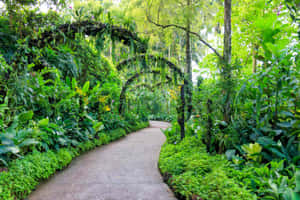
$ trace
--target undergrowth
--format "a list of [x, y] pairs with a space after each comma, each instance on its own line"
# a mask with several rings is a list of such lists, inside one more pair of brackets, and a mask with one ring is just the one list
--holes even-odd
[[184, 199], [220, 200], [248, 200], [255, 199], [255, 195], [246, 190], [244, 185], [235, 181], [234, 179], [228, 177], [226, 173], [226, 169], [229, 163], [226, 159], [219, 155], [213, 156], [209, 156], [206, 152], [205, 146], [195, 137], [187, 137], [178, 144], [170, 144], [166, 143], [163, 147], [160, 155], [159, 164], [160, 169], [163, 175], [168, 178], [168, 183], [177, 195]]

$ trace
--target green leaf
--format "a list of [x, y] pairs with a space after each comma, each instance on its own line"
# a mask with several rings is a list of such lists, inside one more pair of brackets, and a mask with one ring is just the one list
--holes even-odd
[[286, 155], [285, 155], [281, 152], [275, 148], [267, 148], [270, 152], [277, 156], [281, 158], [286, 158]]
[[[4, 160], [4, 159], [0, 157], [0, 163], [3, 163], [4, 166], [8, 166], [8, 162], [7, 164], [6, 160]], [[1, 192], [1, 191], [0, 190], [0, 192]]]
[[88, 80], [84, 85], [82, 89], [84, 93], [87, 93], [89, 89], [90, 83]]
[[292, 123], [288, 122], [281, 122], [276, 124], [278, 125], [278, 126], [282, 128], [291, 128], [292, 127]]
[[20, 152], [20, 151], [19, 147], [15, 146], [13, 146], [1, 145], [0, 148], [0, 154], [12, 153], [15, 154]]
[[6, 133], [6, 134], [0, 136], [0, 140], [2, 145], [8, 145], [9, 146], [14, 145], [14, 141], [12, 140], [14, 136], [15, 135], [10, 136], [10, 135]]
[[30, 111], [29, 111], [22, 113], [19, 115], [18, 116], [18, 121], [24, 123], [25, 123], [30, 120], [32, 119], [33, 115], [34, 114], [32, 110]]
[[19, 147], [29, 146], [32, 145], [40, 143], [34, 139], [25, 139], [21, 144], [20, 142]]
[[38, 122], [38, 126], [40, 127], [44, 127], [48, 126], [49, 122], [49, 120], [50, 119], [47, 118], [43, 119]]
[[277, 143], [272, 140], [271, 138], [264, 136], [265, 137], [260, 137], [257, 139], [257, 143], [258, 143], [264, 147], [273, 146], [277, 146]]
[[72, 89], [75, 89], [77, 86], [77, 82], [75, 78], [72, 78]]
[[104, 126], [102, 122], [96, 122], [98, 123], [94, 123], [93, 127], [95, 130], [95, 132], [99, 132], [104, 129]]

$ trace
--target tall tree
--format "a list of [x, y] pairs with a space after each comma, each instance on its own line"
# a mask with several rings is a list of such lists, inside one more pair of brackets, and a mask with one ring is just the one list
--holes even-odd
[[[223, 85], [223, 90], [225, 98], [223, 105], [223, 115], [224, 121], [229, 122], [231, 113], [231, 101], [232, 83], [231, 78], [232, 80], [231, 71], [231, 32], [231, 0], [224, 0], [224, 37], [223, 56], [210, 44], [202, 38], [200, 34], [194, 31], [191, 31], [190, 26], [190, 21], [189, 23], [190, 18], [187, 18], [187, 26], [185, 27], [181, 25], [175, 24], [160, 24], [159, 22], [155, 22], [148, 16], [149, 21], [157, 26], [164, 28], [171, 28], [171, 27], [175, 28], [180, 29], [186, 32], [186, 40], [190, 39], [190, 35], [196, 36], [201, 42], [212, 50], [219, 59], [221, 64], [222, 72], [221, 74], [223, 82], [222, 87]], [[188, 62], [188, 56], [190, 56], [190, 49], [188, 41], [186, 47], [186, 72], [188, 72], [188, 69], [191, 69], [190, 65], [192, 64]], [[188, 7], [190, 7], [190, 0], [187, 0]], [[191, 111], [192, 107], [187, 108]], [[187, 97], [189, 101], [190, 97]], [[187, 88], [187, 93], [189, 90]], [[190, 79], [190, 76], [187, 77]]]
[[232, 50], [231, 43], [231, 0], [225, 0], [224, 3], [224, 40], [223, 59], [222, 68], [223, 83], [224, 87], [223, 88], [225, 95], [225, 99], [223, 107], [223, 115], [224, 121], [228, 122], [230, 121], [231, 109], [231, 101], [232, 83], [231, 78], [232, 80], [231, 71], [231, 61], [232, 53], [231, 48]]
[[[174, 28], [178, 31], [183, 31], [185, 34], [185, 44], [184, 42], [185, 50], [185, 66], [184, 70], [186, 75], [186, 81], [184, 86], [186, 95], [186, 104], [187, 110], [187, 114], [185, 120], [189, 119], [192, 113], [192, 93], [193, 89], [192, 76], [192, 54], [193, 54], [191, 46], [191, 28], [192, 24], [201, 24], [197, 19], [198, 16], [200, 16], [198, 12], [202, 7], [206, 7], [208, 4], [193, 0], [186, 0], [182, 1], [178, 1], [176, 3], [172, 2], [172, 4], [176, 4], [178, 2], [178, 7], [176, 8], [178, 11], [177, 15], [181, 16], [179, 12], [183, 13], [183, 20], [167, 21], [164, 25], [160, 21], [158, 16], [155, 22], [151, 15], [147, 12], [147, 17], [148, 21], [155, 25], [164, 29], [170, 28]], [[161, 6], [163, 5], [160, 0], [159, 7], [157, 10], [157, 15], [159, 16], [163, 9]], [[151, 2], [148, 10], [151, 10], [151, 6], [152, 0]], [[184, 22], [180, 24], [180, 21]], [[203, 42], [204, 40], [201, 38]]]
[[[185, 71], [188, 81], [186, 86], [185, 87], [187, 95], [187, 119], [189, 119], [192, 113], [192, 107], [193, 109], [192, 102], [192, 93], [193, 89], [192, 76], [192, 67], [191, 63], [192, 59], [191, 54], [191, 47], [190, 28], [191, 24], [190, 20], [190, 16], [187, 16], [186, 19], [186, 60], [186, 66]], [[191, 5], [191, 0], [187, 0], [187, 8], [190, 9]]]
[[[191, 15], [190, 11], [192, 10], [192, 4], [191, 0], [186, 0], [186, 2], [180, 2], [184, 7], [184, 18], [185, 24], [186, 26], [184, 31], [185, 33], [185, 66], [184, 70], [185, 74], [185, 79], [188, 81], [185, 81], [181, 88], [181, 99], [180, 104], [181, 104], [178, 109], [178, 122], [181, 128], [181, 138], [185, 137], [184, 136], [185, 130], [185, 120], [189, 119], [192, 113], [192, 93], [193, 89], [192, 76], [192, 69], [191, 42], [190, 32], [191, 22]], [[162, 7], [162, 1], [160, 1], [159, 7], [157, 13], [157, 22], [154, 22], [151, 17], [149, 13], [147, 13], [147, 17], [148, 21], [155, 25], [164, 28], [162, 29], [168, 28], [171, 24], [167, 25], [163, 25], [159, 24], [159, 17]], [[187, 114], [185, 118], [185, 112], [187, 106]]]
[[[219, 49], [212, 47], [214, 46], [204, 39], [203, 29], [210, 30], [210, 25], [206, 25], [208, 21], [213, 19], [214, 17], [212, 9], [216, 10], [219, 6], [218, 2], [214, 1], [184, 0], [168, 0], [164, 1], [160, 0], [150, 0], [146, 1], [134, 0], [136, 2], [135, 7], [138, 6], [146, 9], [146, 16], [149, 22], [156, 27], [160, 27], [163, 32], [155, 36], [151, 35], [151, 37], [161, 37], [164, 33], [173, 32], [172, 34], [167, 35], [169, 41], [182, 45], [179, 50], [185, 53], [185, 55], [178, 54], [179, 58], [185, 56], [185, 66], [186, 78], [190, 80], [190, 84], [184, 86], [187, 95], [185, 95], [188, 114], [185, 116], [189, 116], [192, 110], [192, 106], [188, 106], [192, 95], [189, 94], [190, 89], [189, 85], [192, 85], [192, 68], [191, 63], [192, 59], [192, 55], [201, 51], [201, 49], [197, 49], [198, 52], [191, 51], [192, 47], [191, 40], [195, 38], [210, 49], [218, 58], [222, 70], [221, 77], [225, 82], [222, 86], [225, 99], [223, 106], [224, 120], [229, 122], [231, 111], [230, 113], [231, 107], [230, 103], [231, 101], [230, 94], [232, 85], [226, 83], [230, 83], [231, 75], [231, 66], [230, 68], [231, 60], [231, 1], [224, 1], [224, 15], [225, 19], [224, 30], [224, 54], [219, 53]], [[152, 33], [158, 30], [149, 28], [150, 25], [144, 23], [144, 18], [141, 17], [142, 27], [149, 26], [143, 29], [144, 32]], [[139, 10], [136, 14], [141, 15], [142, 10]], [[162, 40], [155, 44], [161, 45]], [[133, 1], [130, 1], [127, 5], [131, 5]], [[181, 39], [177, 36], [181, 34]], [[168, 55], [173, 54], [168, 51]], [[185, 50], [183, 51], [183, 46]]]

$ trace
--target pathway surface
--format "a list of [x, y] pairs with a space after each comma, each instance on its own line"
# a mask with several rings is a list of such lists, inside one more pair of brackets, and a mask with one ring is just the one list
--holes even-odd
[[72, 162], [68, 168], [58, 173], [45, 183], [41, 184], [29, 197], [29, 200], [177, 200], [166, 184], [163, 183], [162, 178], [157, 167], [157, 163], [161, 146], [164, 142], [165, 138], [159, 128], [167, 128], [168, 123], [152, 121], [150, 127], [134, 133], [130, 134], [126, 137], [120, 140], [93, 150], [79, 157]]

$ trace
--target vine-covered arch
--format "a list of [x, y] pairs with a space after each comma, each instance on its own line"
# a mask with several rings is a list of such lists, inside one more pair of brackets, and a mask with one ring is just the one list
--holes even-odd
[[173, 81], [171, 80], [173, 79], [168, 79], [167, 77], [167, 81], [162, 81], [152, 85], [145, 83], [139, 84], [134, 86], [134, 89], [129, 90], [132, 91], [140, 88], [144, 88], [148, 89], [153, 92], [155, 88], [159, 87], [165, 84], [167, 84]]
[[[42, 48], [46, 46], [51, 42], [55, 40], [55, 43], [62, 43], [66, 41], [66, 38], [75, 39], [76, 33], [81, 33], [88, 36], [100, 37], [105, 34], [109, 35], [113, 40], [117, 40], [121, 42], [125, 45], [129, 46], [133, 45], [135, 52], [140, 53], [145, 53], [147, 49], [147, 43], [137, 36], [139, 35], [134, 32], [122, 27], [100, 22], [92, 21], [78, 21], [78, 22], [62, 24], [50, 30], [43, 31], [37, 38], [29, 38], [28, 43], [29, 47], [35, 47]], [[28, 53], [23, 53], [28, 55], [27, 57], [30, 64], [35, 56], [32, 52]], [[7, 91], [5, 88], [0, 88], [0, 96], [6, 97]], [[17, 63], [20, 62], [21, 57], [17, 57], [12, 60], [12, 66], [16, 66], [13, 63]], [[6, 74], [8, 80], [12, 73], [16, 69], [9, 69]], [[40, 70], [45, 66], [36, 66], [35, 69]], [[21, 52], [23, 51], [25, 52], [28, 50], [21, 48], [17, 50]]]
[[126, 66], [127, 66], [137, 61], [150, 61], [153, 63], [158, 63], [160, 62], [166, 64], [169, 68], [170, 69], [174, 71], [175, 73], [179, 74], [179, 76], [183, 78], [184, 76], [184, 74], [179, 67], [172, 62], [165, 58], [160, 56], [154, 55], [141, 54], [128, 59], [122, 61], [117, 64], [116, 69], [120, 71]]
[[[138, 72], [132, 76], [128, 79], [127, 80], [123, 86], [120, 94], [119, 103], [119, 109], [118, 109], [120, 114], [122, 113], [125, 100], [126, 96], [126, 92], [130, 85], [137, 79], [141, 76], [145, 74], [161, 74], [161, 72], [157, 70], [153, 70], [151, 71], [146, 71]], [[165, 77], [169, 82], [173, 80], [172, 79], [170, 76], [166, 75], [166, 77]]]
[[[181, 113], [178, 121], [182, 121], [183, 125], [179, 122], [183, 128], [181, 133], [184, 134], [184, 104], [185, 104], [183, 88], [184, 88], [184, 84], [189, 83], [185, 76], [184, 72], [172, 62], [163, 57], [154, 55], [146, 55], [147, 46], [145, 42], [137, 36], [137, 34], [121, 27], [116, 26], [99, 22], [85, 21], [73, 22], [75, 23], [65, 24], [61, 25], [54, 29], [46, 31], [41, 34], [39, 38], [29, 40], [29, 45], [34, 46], [43, 47], [47, 44], [52, 41], [64, 42], [66, 38], [75, 39], [76, 33], [80, 33], [88, 36], [103, 37], [104, 34], [110, 35], [112, 40], [117, 40], [128, 46], [133, 46], [136, 53], [143, 53], [123, 61], [119, 63], [116, 67], [119, 71], [123, 69], [123, 67], [140, 60], [143, 61], [144, 66], [148, 66], [146, 63], [150, 61], [156, 63], [162, 63], [161, 70], [155, 71], [150, 69], [139, 72], [127, 80], [121, 91], [120, 98], [119, 112], [122, 113], [123, 102], [128, 85], [129, 85], [143, 73], [151, 73], [165, 75], [163, 68], [167, 66], [174, 75], [175, 80], [178, 74], [180, 78], [184, 83], [181, 90], [181, 99], [182, 103], [180, 111]], [[177, 83], [176, 79], [174, 82]]]
[[[142, 61], [143, 62], [143, 66], [148, 67], [147, 62], [151, 61], [155, 63], [161, 63], [166, 65], [174, 74], [176, 79], [176, 75], [179, 75], [180, 79], [185, 83], [181, 85], [180, 98], [181, 103], [178, 109], [179, 113], [178, 114], [178, 122], [181, 128], [181, 138], [184, 138], [185, 132], [185, 116], [184, 112], [185, 106], [185, 98], [184, 85], [187, 85], [189, 82], [185, 76], [184, 72], [182, 72], [180, 68], [175, 65], [175, 64], [163, 57], [154, 55], [141, 54], [128, 59], [122, 61], [116, 66], [117, 70], [121, 71], [124, 67], [134, 63], [138, 61]], [[130, 85], [135, 79], [139, 77], [141, 72], [138, 72], [126, 81], [126, 82], [122, 89], [120, 96], [119, 113], [122, 113], [124, 100], [125, 100], [125, 93], [127, 89], [128, 85]], [[147, 72], [152, 71], [148, 69], [147, 69], [143, 69]], [[162, 72], [158, 70], [158, 74]], [[175, 83], [177, 82], [176, 80]]]
[[146, 42], [139, 38], [137, 34], [127, 29], [122, 27], [100, 22], [90, 21], [80, 21], [72, 23], [68, 23], [60, 25], [54, 29], [43, 32], [37, 39], [31, 39], [28, 44], [31, 46], [43, 47], [53, 41], [65, 41], [66, 37], [74, 39], [77, 33], [81, 33], [88, 36], [103, 36], [103, 34], [108, 34], [112, 39], [117, 40], [128, 46], [133, 45], [136, 52], [141, 53], [145, 53], [147, 48]]

